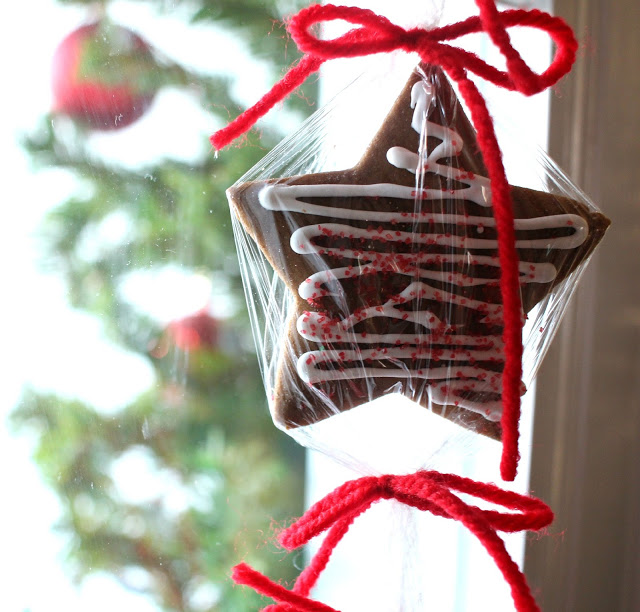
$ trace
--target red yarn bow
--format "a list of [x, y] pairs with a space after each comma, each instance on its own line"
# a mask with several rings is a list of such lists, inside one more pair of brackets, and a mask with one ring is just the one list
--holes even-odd
[[[346, 533], [354, 520], [374, 503], [382, 499], [392, 499], [438, 516], [458, 520], [478, 538], [491, 556], [509, 584], [516, 609], [520, 612], [533, 612], [539, 610], [523, 575], [516, 564], [510, 557], [497, 531], [514, 532], [525, 530], [538, 530], [549, 525], [554, 518], [550, 508], [538, 499], [503, 490], [492, 484], [482, 483], [454, 475], [430, 471], [421, 471], [414, 474], [398, 476], [365, 477], [345, 483], [309, 509], [303, 517], [279, 535], [280, 544], [290, 551], [305, 544], [314, 537], [328, 530], [322, 545], [310, 564], [300, 575], [291, 591], [269, 579], [245, 564], [235, 566], [232, 577], [237, 583], [247, 585], [280, 603], [265, 608], [262, 612], [337, 612], [333, 608], [308, 598], [309, 594], [328, 562], [335, 547]], [[453, 491], [483, 500], [512, 511], [483, 510], [460, 499]]]
[[[498, 12], [493, 0], [475, 0], [481, 14], [454, 24], [428, 30], [417, 28], [406, 30], [369, 10], [352, 7], [325, 5], [314, 5], [302, 10], [290, 20], [288, 28], [294, 40], [305, 55], [265, 96], [226, 127], [210, 137], [217, 151], [251, 128], [260, 117], [299, 86], [327, 60], [395, 51], [417, 52], [423, 62], [441, 66], [456, 83], [469, 108], [491, 184], [494, 215], [496, 223], [499, 259], [501, 266], [500, 288], [503, 303], [505, 364], [503, 374], [503, 412], [501, 421], [503, 442], [501, 473], [503, 480], [515, 479], [519, 457], [518, 444], [518, 426], [520, 415], [520, 384], [522, 369], [521, 305], [519, 287], [519, 274], [511, 196], [491, 117], [481, 94], [467, 73], [471, 72], [501, 87], [528, 95], [540, 92], [554, 84], [569, 71], [575, 59], [577, 42], [570, 27], [561, 19], [537, 10], [512, 10]], [[511, 44], [507, 27], [525, 26], [546, 31], [558, 47], [550, 67], [540, 75], [532, 71]], [[498, 70], [472, 53], [445, 43], [463, 35], [486, 32], [506, 59], [507, 71]], [[358, 27], [333, 40], [320, 40], [309, 31], [312, 25], [335, 20], [347, 21]]]

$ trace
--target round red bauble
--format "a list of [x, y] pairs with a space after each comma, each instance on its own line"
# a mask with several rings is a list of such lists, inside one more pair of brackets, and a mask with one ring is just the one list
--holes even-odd
[[204, 310], [189, 316], [173, 321], [168, 325], [167, 332], [177, 347], [184, 351], [207, 350], [213, 350], [217, 348], [219, 337], [219, 321]]
[[53, 56], [52, 86], [54, 101], [54, 111], [68, 115], [93, 129], [102, 130], [115, 130], [130, 125], [144, 114], [150, 105], [156, 92], [152, 74], [155, 63], [150, 45], [128, 28], [101, 21], [77, 28], [60, 43]]

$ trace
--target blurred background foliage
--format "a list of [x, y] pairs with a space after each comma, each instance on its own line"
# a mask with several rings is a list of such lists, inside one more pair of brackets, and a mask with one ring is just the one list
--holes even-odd
[[[278, 127], [265, 125], [261, 134], [248, 136], [243, 146], [216, 157], [206, 144], [200, 159], [191, 162], [164, 156], [139, 168], [102, 158], [90, 145], [95, 132], [109, 132], [115, 140], [152, 108], [156, 94], [169, 86], [183, 89], [222, 126], [242, 108], [233, 92], [234, 78], [252, 78], [246, 74], [234, 74], [234, 58], [230, 56], [226, 73], [200, 73], [171, 59], [171, 49], [158, 49], [110, 19], [110, 1], [59, 0], [59, 5], [87, 5], [87, 26], [72, 32], [53, 59], [55, 107], [23, 141], [35, 168], [62, 168], [73, 175], [78, 186], [71, 198], [47, 212], [41, 227], [42, 268], [64, 277], [70, 307], [98, 317], [109, 340], [149, 365], [155, 382], [126, 405], [107, 412], [80, 400], [28, 389], [10, 419], [16, 431], [36, 435], [35, 458], [44, 479], [59, 499], [64, 512], [57, 528], [68, 537], [66, 568], [77, 582], [95, 571], [107, 572], [128, 589], [147, 595], [161, 611], [238, 611], [259, 609], [260, 597], [230, 583], [229, 569], [243, 559], [269, 574], [290, 581], [298, 570], [270, 542], [272, 522], [282, 523], [303, 511], [304, 451], [272, 426], [250, 334], [225, 191], [283, 136]], [[190, 24], [210, 24], [238, 37], [275, 80], [297, 57], [280, 24], [282, 17], [305, 2], [266, 0], [145, 0], [160, 15], [185, 19]], [[173, 269], [206, 280], [212, 289], [209, 301], [171, 322], [160, 321], [128, 295], [127, 290], [144, 273]], [[316, 86], [312, 83], [284, 107], [301, 119], [312, 112]], [[154, 494], [135, 495], [137, 473], [157, 485]], [[115, 387], [119, 384], [117, 376], [107, 370], [101, 374]], [[225, 316], [216, 315], [215, 300], [223, 300]], [[139, 483], [141, 489], [149, 489], [150, 482]]]

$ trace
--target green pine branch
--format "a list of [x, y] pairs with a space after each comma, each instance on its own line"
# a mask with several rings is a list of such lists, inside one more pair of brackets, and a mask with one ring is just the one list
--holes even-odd
[[[40, 229], [42, 267], [64, 277], [71, 305], [100, 317], [107, 337], [151, 365], [156, 380], [150, 388], [111, 415], [81, 401], [28, 389], [10, 418], [15, 431], [29, 431], [36, 437], [35, 459], [48, 486], [56, 492], [64, 512], [57, 528], [68, 537], [68, 566], [78, 581], [93, 571], [107, 571], [128, 588], [141, 590], [166, 611], [191, 610], [190, 596], [197, 584], [219, 594], [210, 609], [231, 612], [258, 610], [265, 602], [250, 591], [232, 587], [228, 578], [230, 567], [242, 559], [281, 579], [292, 580], [297, 571], [269, 541], [271, 522], [282, 523], [301, 513], [304, 464], [304, 451], [271, 424], [255, 354], [242, 347], [251, 346], [225, 191], [283, 135], [267, 121], [259, 138], [249, 135], [246, 145], [216, 158], [207, 146], [204, 157], [191, 164], [164, 158], [139, 171], [102, 160], [89, 148], [87, 129], [63, 117], [46, 116], [24, 143], [36, 168], [59, 168], [77, 177], [77, 193], [48, 213]], [[237, 317], [221, 322], [228, 343], [186, 353], [174, 344], [165, 330], [139, 307], [126, 301], [121, 286], [133, 273], [172, 265], [220, 279], [228, 289], [228, 300], [238, 305]], [[280, 25], [282, 5], [268, 0], [138, 0], [152, 3], [159, 13], [187, 12], [190, 22], [206, 21], [241, 36], [253, 54], [270, 65], [275, 79], [299, 56]], [[232, 80], [226, 75], [200, 75], [157, 54], [148, 59], [150, 87], [181, 87], [197, 97], [203, 107], [223, 123], [242, 109], [231, 93]], [[142, 504], [123, 497], [113, 471], [118, 462], [142, 451], [159, 474], [169, 474], [189, 501], [182, 509], [169, 511], [163, 497]], [[314, 99], [314, 83], [289, 100], [286, 107], [306, 116], [314, 109], [305, 98]], [[115, 218], [125, 230], [116, 239], [104, 229]], [[142, 587], [131, 579], [132, 567], [150, 578]], [[95, 5], [95, 0], [59, 0], [61, 4]], [[157, 354], [151, 349], [162, 341], [169, 350]], [[285, 9], [288, 13], [306, 2], [291, 2]]]

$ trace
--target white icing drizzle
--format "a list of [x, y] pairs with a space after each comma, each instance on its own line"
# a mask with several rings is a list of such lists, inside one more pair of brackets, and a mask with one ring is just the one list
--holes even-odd
[[[504, 362], [500, 335], [472, 336], [435, 316], [428, 303], [442, 302], [469, 309], [480, 314], [480, 324], [502, 326], [502, 305], [476, 300], [431, 286], [428, 280], [460, 287], [498, 284], [497, 274], [480, 277], [478, 266], [499, 270], [498, 256], [472, 254], [468, 250], [497, 251], [497, 239], [480, 237], [486, 228], [495, 228], [494, 218], [417, 211], [411, 212], [360, 210], [309, 203], [308, 198], [392, 198], [417, 201], [456, 199], [471, 201], [483, 207], [491, 207], [491, 192], [489, 179], [437, 162], [460, 154], [465, 143], [456, 131], [425, 120], [431, 97], [420, 80], [411, 90], [412, 128], [420, 134], [423, 129], [441, 141], [422, 163], [419, 154], [397, 146], [387, 150], [387, 160], [395, 167], [412, 172], [434, 173], [464, 186], [447, 192], [437, 189], [420, 189], [389, 183], [365, 185], [331, 184], [296, 185], [274, 184], [261, 188], [258, 201], [265, 209], [327, 217], [347, 223], [325, 223], [300, 227], [291, 236], [291, 248], [297, 253], [310, 256], [332, 256], [355, 264], [314, 273], [298, 287], [301, 298], [313, 302], [326, 296], [345, 298], [342, 280], [383, 273], [401, 274], [414, 279], [405, 289], [382, 304], [361, 308], [343, 319], [332, 319], [323, 312], [306, 312], [297, 320], [297, 333], [310, 342], [353, 345], [352, 349], [323, 348], [305, 353], [298, 359], [297, 372], [309, 384], [340, 380], [375, 377], [428, 379], [428, 392], [433, 402], [461, 406], [497, 422], [501, 414], [501, 402], [492, 399], [502, 391], [501, 374], [482, 364]], [[589, 230], [586, 221], [578, 215], [560, 215], [515, 220], [515, 232], [570, 228], [566, 235], [551, 237], [516, 237], [516, 249], [572, 249], [583, 243]], [[354, 331], [359, 322], [380, 317], [408, 321], [414, 326], [414, 333], [377, 334]], [[558, 273], [551, 263], [519, 262], [520, 283], [549, 283]], [[389, 253], [374, 246], [390, 242], [406, 245], [409, 252]], [[429, 253], [430, 245], [468, 252]], [[469, 394], [490, 393], [491, 400], [469, 399]], [[353, 227], [348, 221], [364, 221], [372, 224], [367, 228]], [[398, 225], [411, 224], [414, 231], [399, 230]], [[413, 309], [399, 307], [412, 302]], [[460, 236], [455, 228], [464, 228]]]
[[[444, 198], [441, 189], [423, 189], [418, 191], [413, 187], [387, 183], [365, 185], [329, 184], [301, 185], [290, 185], [278, 184], [265, 186], [260, 192], [259, 201], [264, 208], [277, 211], [288, 211], [293, 201], [300, 205], [298, 212], [322, 216], [334, 216], [331, 211], [336, 208], [312, 204], [298, 200], [298, 198], [327, 197], [352, 197], [391, 198], [411, 200], [431, 200]], [[466, 189], [455, 190], [452, 194], [452, 198], [458, 198], [464, 194], [464, 198], [484, 207], [490, 206], [490, 191], [485, 193], [488, 188], [488, 180], [473, 174], [462, 171], [452, 177], [461, 182], [470, 183]], [[341, 218], [353, 220], [372, 220], [390, 222], [398, 213], [379, 211], [368, 211], [341, 209]], [[443, 168], [450, 167], [437, 165]]]
[[[375, 265], [360, 262], [357, 269], [351, 266], [317, 272], [306, 279], [299, 287], [299, 296], [306, 300], [316, 300], [324, 296], [345, 297], [340, 280], [381, 272], [389, 272], [455, 284], [460, 287], [484, 285], [498, 282], [495, 277], [485, 278], [462, 273], [423, 269], [417, 264], [424, 263], [419, 256], [407, 254], [405, 263], [398, 267], [398, 260], [385, 253]], [[550, 282], [555, 278], [556, 272], [555, 267], [549, 263], [533, 264], [519, 262], [520, 278], [529, 282]], [[500, 268], [497, 257], [457, 255], [443, 255], [436, 257], [432, 256], [425, 262], [431, 264], [461, 263], [467, 265], [480, 265]]]
[[[385, 317], [407, 321], [432, 329], [442, 328], [442, 324], [430, 310], [406, 310], [397, 307], [414, 300], [454, 303], [460, 306], [481, 312], [484, 316], [481, 322], [488, 324], [501, 324], [502, 305], [490, 304], [461, 296], [442, 290], [438, 290], [430, 285], [420, 282], [412, 282], [404, 290], [382, 305], [378, 305], [360, 309], [346, 318], [337, 322], [338, 329], [346, 331], [363, 320], [378, 317]], [[298, 319], [298, 329], [303, 336], [307, 336], [308, 324]], [[395, 335], [387, 334], [382, 342], [390, 343], [395, 341]]]
[[[329, 223], [299, 228], [291, 236], [291, 246], [294, 251], [301, 254], [313, 253], [322, 250], [329, 253], [341, 254], [347, 252], [354, 253], [358, 251], [316, 247], [313, 243], [314, 239], [323, 236], [352, 239], [357, 242], [361, 240], [367, 241], [371, 240], [390, 241], [407, 244], [419, 244], [445, 246], [458, 249], [490, 250], [497, 248], [497, 239], [474, 238], [466, 235], [458, 236], [449, 232], [444, 234], [429, 232], [410, 232], [400, 231], [394, 228], [385, 229], [381, 227], [369, 229], [357, 228], [347, 225]], [[543, 249], [552, 248], [561, 249], [576, 248], [582, 241], [578, 232], [571, 235], [553, 238], [516, 239], [516, 248]], [[516, 229], [541, 229], [545, 227], [559, 227], [546, 225], [547, 216], [539, 219], [527, 219], [516, 225]], [[458, 221], [458, 225], [466, 226], [468, 219]], [[533, 228], [534, 222], [539, 220], [542, 222]], [[455, 220], [457, 215], [447, 215]], [[485, 223], [483, 227], [490, 227], [490, 223]], [[576, 215], [561, 215], [568, 217], [576, 217]]]

